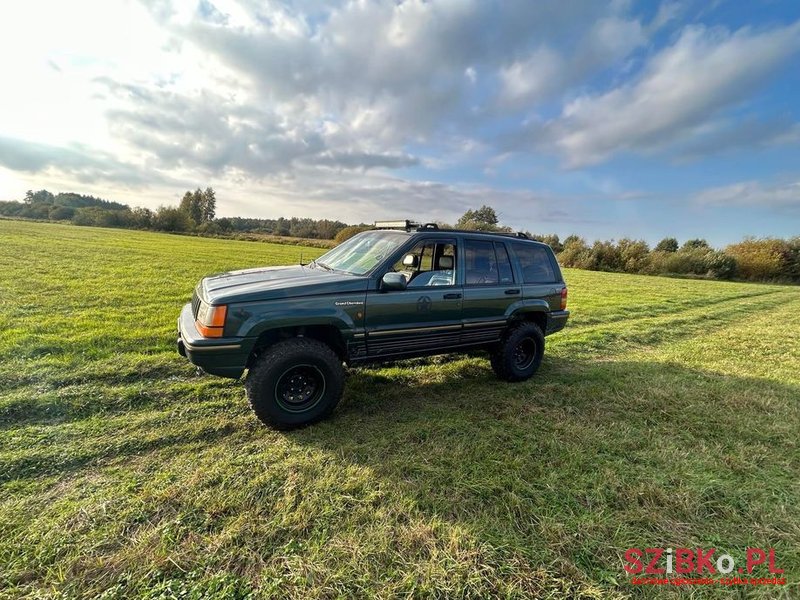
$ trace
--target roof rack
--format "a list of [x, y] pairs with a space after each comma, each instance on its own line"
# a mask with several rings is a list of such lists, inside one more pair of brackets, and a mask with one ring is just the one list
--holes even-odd
[[531, 239], [526, 233], [521, 231], [515, 232], [480, 232], [483, 233], [487, 233], [497, 235], [501, 235], [520, 238], [525, 239]]
[[516, 232], [509, 232], [469, 230], [450, 228], [440, 228], [437, 223], [430, 222], [425, 224], [407, 220], [383, 221], [375, 221], [373, 226], [377, 229], [395, 229], [409, 231], [413, 230], [418, 231], [431, 231], [456, 232], [483, 235], [497, 235], [514, 237], [524, 239], [531, 239], [526, 233], [520, 231]]

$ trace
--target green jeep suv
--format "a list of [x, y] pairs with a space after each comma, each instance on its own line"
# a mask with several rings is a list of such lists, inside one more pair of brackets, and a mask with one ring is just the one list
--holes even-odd
[[541, 364], [546, 336], [563, 329], [567, 320], [567, 289], [551, 247], [521, 235], [443, 229], [401, 221], [356, 235], [309, 264], [241, 270], [203, 278], [197, 286], [191, 302], [184, 307], [178, 320], [178, 351], [207, 373], [237, 379], [247, 370], [245, 385], [250, 404], [260, 420], [277, 429], [290, 429], [325, 418], [335, 409], [344, 389], [344, 364], [357, 364], [479, 349], [488, 350], [496, 376], [510, 382], [529, 379]]

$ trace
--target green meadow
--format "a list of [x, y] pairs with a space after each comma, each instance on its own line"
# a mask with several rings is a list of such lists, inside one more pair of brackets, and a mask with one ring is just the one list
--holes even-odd
[[[731, 597], [800, 597], [800, 288], [566, 270], [572, 318], [566, 330], [549, 338], [543, 366], [534, 379], [517, 385], [497, 382], [484, 355], [445, 356], [349, 370], [345, 396], [331, 420], [285, 434], [264, 428], [249, 411], [242, 383], [198, 374], [175, 350], [175, 320], [199, 278], [228, 269], [297, 262], [323, 253], [317, 248], [1, 220], [0, 225], [0, 598], [484, 598]], [[746, 547], [773, 548], [788, 587], [635, 587], [623, 568], [625, 550], [632, 547], [715, 548], [743, 565]]]

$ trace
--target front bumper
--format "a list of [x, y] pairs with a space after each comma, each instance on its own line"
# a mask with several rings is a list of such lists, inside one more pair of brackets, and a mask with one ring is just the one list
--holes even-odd
[[233, 378], [239, 378], [245, 369], [252, 346], [251, 340], [247, 338], [205, 338], [196, 330], [191, 304], [186, 304], [183, 308], [177, 322], [177, 349], [180, 355], [186, 357], [189, 361], [210, 374]]
[[561, 310], [557, 311], [551, 311], [548, 316], [545, 335], [549, 335], [557, 332], [563, 329], [567, 322], [570, 312], [567, 310]]

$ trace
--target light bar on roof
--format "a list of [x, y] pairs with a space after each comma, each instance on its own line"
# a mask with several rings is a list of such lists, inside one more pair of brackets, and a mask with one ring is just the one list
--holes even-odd
[[395, 221], [375, 221], [374, 226], [375, 228], [384, 229], [408, 229], [416, 226], [414, 223], [408, 220], [397, 220]]

